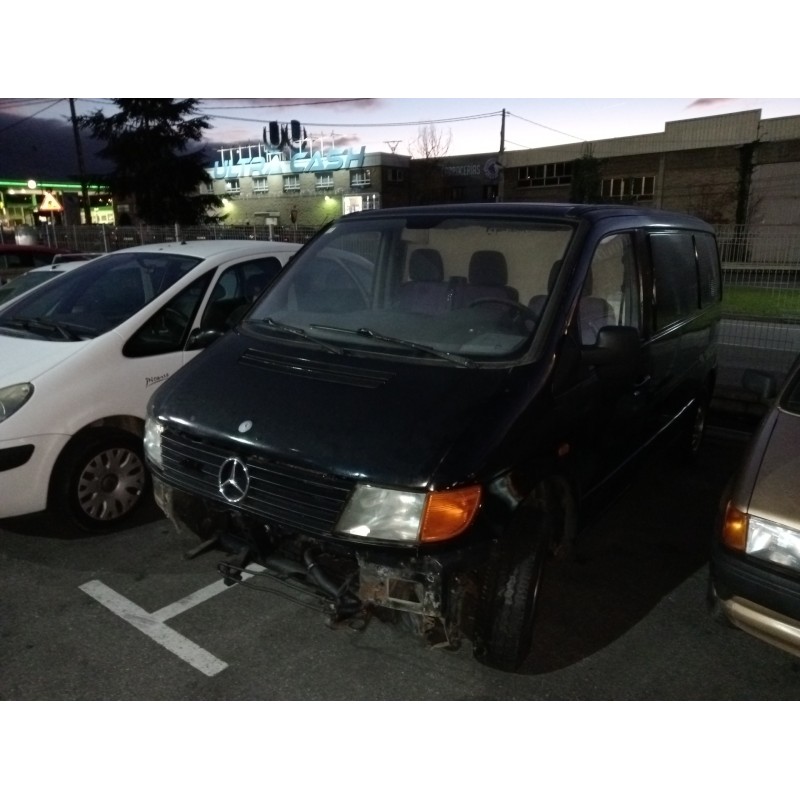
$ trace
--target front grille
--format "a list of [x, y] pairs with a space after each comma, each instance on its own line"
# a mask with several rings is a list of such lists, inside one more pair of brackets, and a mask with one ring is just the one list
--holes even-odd
[[[232, 508], [240, 509], [287, 528], [314, 534], [330, 533], [348, 498], [352, 488], [352, 483], [319, 472], [265, 459], [257, 455], [241, 451], [235, 452], [173, 430], [165, 430], [162, 436], [163, 476], [167, 483], [190, 493], [212, 499]], [[234, 455], [246, 464], [250, 478], [250, 485], [246, 496], [238, 503], [229, 503], [219, 491], [218, 474], [224, 461]]]

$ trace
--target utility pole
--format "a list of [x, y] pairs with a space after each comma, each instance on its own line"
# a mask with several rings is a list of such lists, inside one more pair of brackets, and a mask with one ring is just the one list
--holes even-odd
[[505, 128], [506, 110], [503, 108], [501, 119], [500, 148], [499, 146], [498, 160], [500, 168], [498, 186], [498, 202], [504, 202], [504, 184], [505, 180], [504, 175], [504, 160], [505, 138]]
[[75, 109], [74, 99], [70, 98], [69, 100], [76, 151], [82, 196], [82, 203], [84, 215], [84, 224], [88, 225], [91, 224], [91, 208], [86, 179], [84, 161], [82, 147]]

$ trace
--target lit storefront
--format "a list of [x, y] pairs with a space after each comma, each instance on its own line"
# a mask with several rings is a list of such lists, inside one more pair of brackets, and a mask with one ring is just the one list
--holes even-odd
[[[0, 179], [0, 227], [8, 231], [20, 226], [61, 225], [81, 224], [83, 217], [82, 186], [76, 183], [12, 180]], [[90, 187], [88, 191], [92, 224], [114, 224], [113, 200], [104, 187]]]

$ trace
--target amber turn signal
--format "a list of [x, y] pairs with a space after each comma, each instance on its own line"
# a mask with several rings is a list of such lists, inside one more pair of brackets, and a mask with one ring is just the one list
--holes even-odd
[[721, 537], [723, 544], [732, 549], [740, 551], [745, 551], [747, 540], [747, 514], [741, 511], [728, 502], [722, 524]]
[[431, 492], [427, 498], [420, 533], [420, 542], [435, 542], [452, 538], [463, 532], [472, 521], [480, 505], [481, 495], [481, 486], [471, 486], [462, 489]]

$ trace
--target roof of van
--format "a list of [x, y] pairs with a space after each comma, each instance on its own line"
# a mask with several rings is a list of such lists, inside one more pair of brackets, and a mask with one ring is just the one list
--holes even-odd
[[538, 203], [519, 202], [521, 203], [463, 203], [394, 208], [360, 212], [346, 217], [381, 217], [394, 215], [421, 216], [462, 214], [466, 216], [494, 216], [498, 215], [516, 217], [562, 219], [576, 221], [583, 219], [596, 220], [614, 218], [639, 218], [642, 224], [668, 224], [703, 230], [713, 231], [713, 226], [697, 217], [683, 213], [637, 206], [610, 204]]

